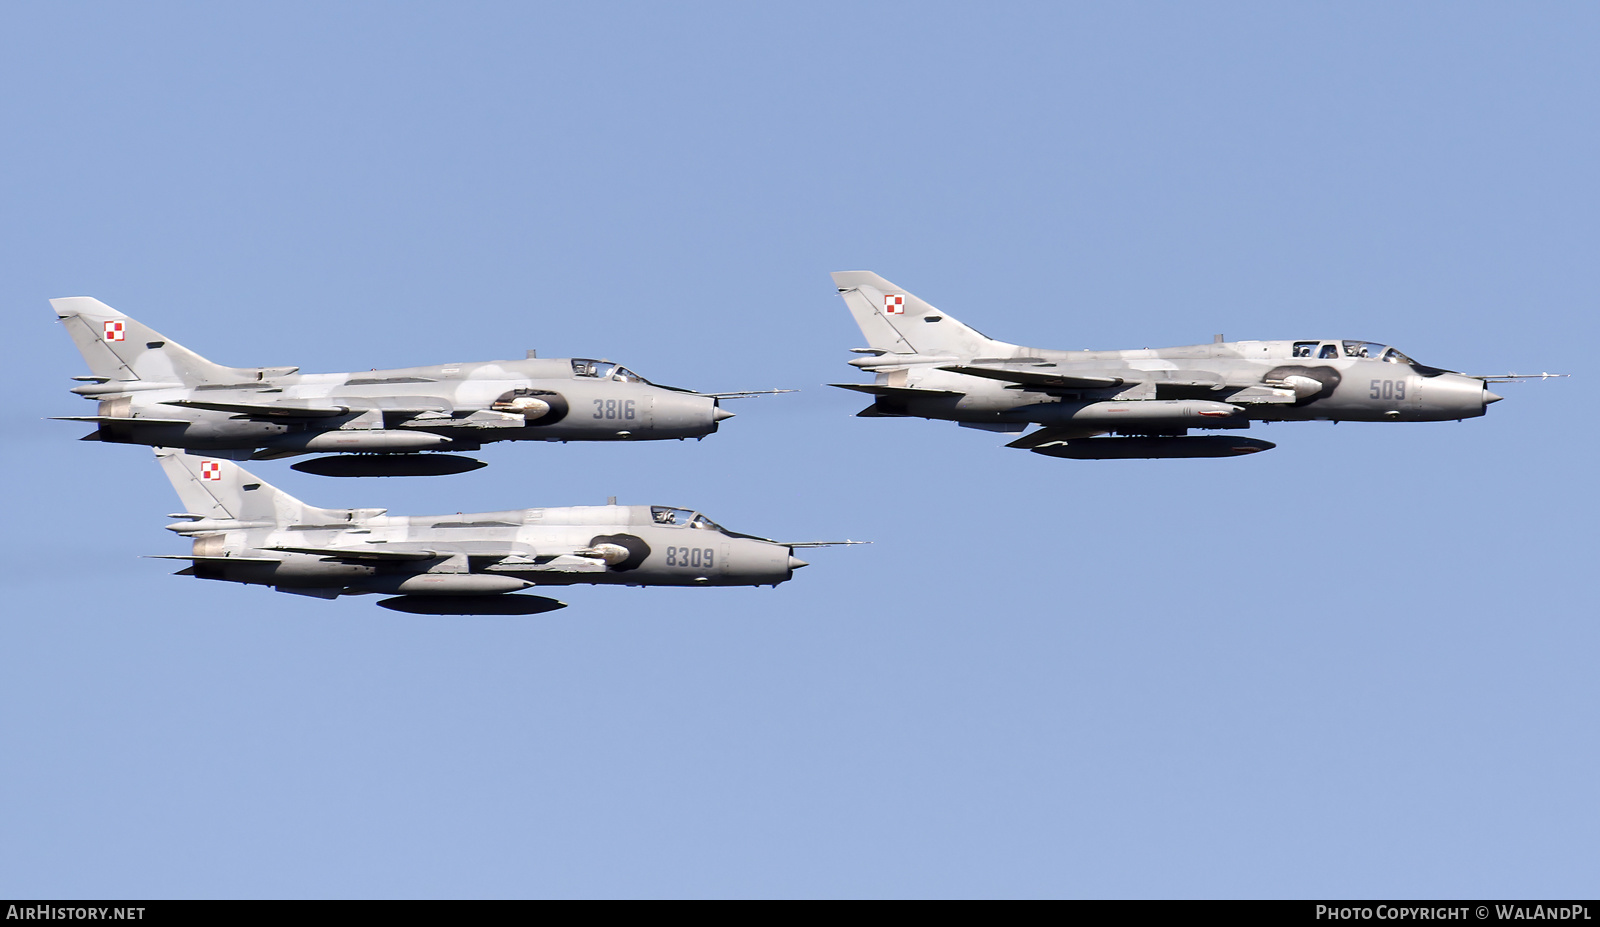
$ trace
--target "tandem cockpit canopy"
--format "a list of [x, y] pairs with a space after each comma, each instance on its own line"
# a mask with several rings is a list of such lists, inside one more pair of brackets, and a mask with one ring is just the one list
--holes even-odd
[[649, 381], [626, 368], [612, 362], [592, 359], [573, 358], [571, 362], [574, 376], [579, 377], [603, 379], [611, 379], [627, 383], [648, 383]]
[[1385, 362], [1408, 365], [1415, 364], [1413, 360], [1396, 349], [1379, 343], [1348, 340], [1338, 341], [1302, 341], [1293, 343], [1293, 356], [1297, 358], [1331, 359], [1350, 358], [1380, 360]]
[[721, 526], [700, 513], [681, 508], [664, 506], [651, 506], [652, 520], [659, 525], [686, 527], [697, 529], [722, 531]]

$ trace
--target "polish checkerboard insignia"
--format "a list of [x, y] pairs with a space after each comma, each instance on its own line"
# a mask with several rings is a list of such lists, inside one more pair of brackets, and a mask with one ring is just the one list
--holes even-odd
[[214, 461], [202, 461], [200, 465], [200, 475], [203, 480], [216, 481], [220, 481], [222, 477], [220, 465]]
[[113, 341], [120, 342], [125, 341], [125, 331], [124, 322], [120, 320], [108, 320], [103, 323], [104, 340], [109, 341]]
[[905, 310], [904, 305], [905, 297], [901, 294], [886, 294], [884, 297], [884, 309], [885, 313], [891, 315], [904, 314]]

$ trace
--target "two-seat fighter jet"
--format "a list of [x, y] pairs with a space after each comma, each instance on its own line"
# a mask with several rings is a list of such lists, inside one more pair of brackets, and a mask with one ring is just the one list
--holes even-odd
[[619, 505], [558, 507], [435, 516], [391, 516], [383, 509], [323, 509], [306, 504], [230, 462], [158, 447], [155, 452], [185, 509], [167, 529], [194, 541], [192, 554], [159, 557], [193, 562], [178, 575], [274, 587], [278, 591], [330, 599], [343, 595], [390, 594], [379, 606], [419, 614], [532, 614], [562, 608], [565, 603], [539, 596], [505, 595], [534, 587], [597, 583], [642, 586], [776, 586], [808, 563], [795, 557], [794, 549], [862, 543], [853, 541], [778, 542], [725, 530], [705, 516], [691, 510], [667, 506]]
[[1235, 436], [1186, 436], [1190, 429], [1245, 429], [1253, 421], [1442, 421], [1480, 416], [1501, 397], [1487, 390], [1487, 383], [1525, 378], [1515, 375], [1473, 376], [1417, 363], [1393, 347], [1354, 340], [1246, 341], [1139, 350], [1069, 351], [1039, 349], [992, 340], [873, 272], [833, 272], [832, 279], [869, 344], [850, 365], [877, 375], [873, 384], [839, 383], [830, 385], [873, 395], [874, 403], [858, 414], [863, 417], [910, 416], [953, 421], [967, 427], [1016, 433], [1035, 423], [1044, 427], [1007, 445], [1054, 457], [1093, 459], [1237, 456], [1272, 449], [1270, 442]]
[[294, 469], [330, 476], [434, 475], [469, 471], [485, 465], [469, 457], [421, 456], [421, 451], [472, 451], [489, 442], [513, 440], [594, 441], [700, 438], [718, 430], [718, 423], [733, 416], [718, 401], [786, 390], [704, 393], [653, 384], [619, 364], [595, 359], [522, 359], [329, 374], [299, 374], [297, 367], [234, 368], [215, 364], [92, 297], [51, 299], [51, 304], [92, 370], [72, 392], [100, 402], [96, 415], [59, 417], [98, 425], [85, 440], [182, 448], [234, 459], [270, 459], [319, 452], [355, 453], [363, 456], [319, 458], [294, 465]]

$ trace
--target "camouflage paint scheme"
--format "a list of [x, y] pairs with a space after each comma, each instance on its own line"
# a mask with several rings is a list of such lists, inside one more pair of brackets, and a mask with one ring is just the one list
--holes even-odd
[[50, 302], [92, 370], [72, 391], [100, 403], [96, 415], [61, 417], [98, 425], [90, 440], [192, 449], [235, 459], [265, 459], [317, 452], [407, 453], [425, 450], [471, 450], [495, 441], [601, 441], [697, 438], [713, 433], [731, 415], [718, 401], [755, 393], [706, 394], [653, 384], [612, 362], [588, 359], [526, 359], [438, 365], [352, 373], [300, 374], [297, 367], [235, 368], [215, 364], [93, 298], [73, 297]]
[[[1045, 426], [1010, 445], [1057, 456], [1231, 456], [1272, 448], [1270, 443], [1240, 438], [1183, 439], [1189, 429], [1245, 429], [1253, 421], [1444, 421], [1480, 416], [1500, 397], [1488, 391], [1486, 381], [1513, 377], [1474, 377], [1417, 363], [1395, 349], [1370, 342], [1325, 339], [1221, 342], [1156, 349], [1063, 352], [992, 340], [872, 272], [847, 270], [831, 277], [871, 347], [855, 349], [866, 356], [849, 363], [877, 378], [873, 384], [830, 384], [872, 395], [875, 401], [860, 416], [910, 416], [944, 420], [995, 431], [1021, 432], [1031, 423]], [[1218, 453], [1192, 453], [1209, 440]], [[1134, 453], [1116, 452], [1120, 441], [1136, 448]], [[1094, 438], [1103, 434], [1139, 436], [1135, 439]]]
[[777, 586], [807, 563], [793, 556], [794, 548], [861, 542], [778, 542], [728, 531], [698, 513], [676, 507], [637, 505], [571, 506], [432, 516], [392, 516], [382, 509], [328, 509], [311, 506], [257, 478], [233, 462], [158, 447], [155, 454], [186, 509], [166, 528], [194, 542], [192, 554], [161, 557], [193, 562], [182, 575], [273, 587], [279, 591], [324, 598], [379, 593], [447, 603], [442, 610], [405, 608], [447, 614], [475, 613], [472, 600], [536, 587], [581, 584], [616, 584], [636, 586]]

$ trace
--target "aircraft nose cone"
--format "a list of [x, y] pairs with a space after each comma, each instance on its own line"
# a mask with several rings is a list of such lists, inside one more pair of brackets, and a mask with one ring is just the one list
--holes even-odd
[[714, 422], [720, 422], [730, 418], [735, 417], [735, 413], [730, 412], [718, 406], [713, 410], [713, 418]]
[[791, 555], [788, 559], [788, 566], [791, 571], [810, 565], [809, 563]]
[[1504, 397], [1493, 393], [1485, 389], [1483, 396], [1483, 401], [1485, 406], [1502, 400]]

